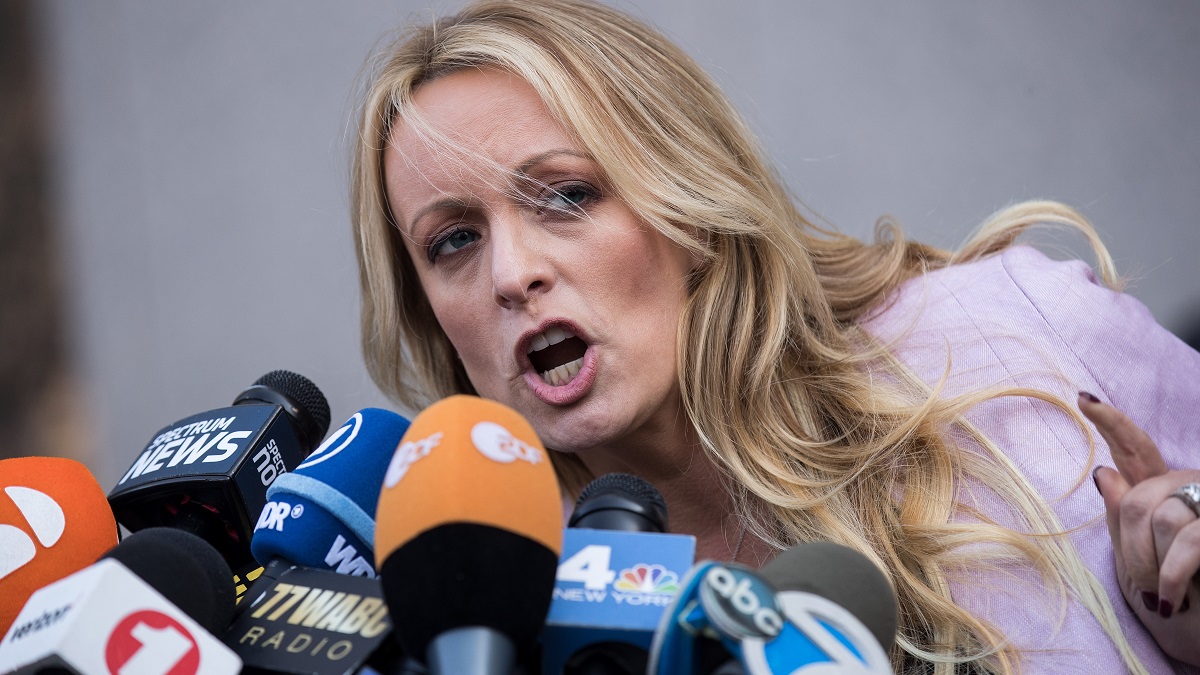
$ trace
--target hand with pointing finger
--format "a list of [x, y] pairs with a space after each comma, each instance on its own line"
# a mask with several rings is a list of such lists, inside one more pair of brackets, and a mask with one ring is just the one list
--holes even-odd
[[[1200, 504], [1183, 487], [1200, 483], [1200, 470], [1169, 470], [1153, 440], [1122, 412], [1087, 393], [1080, 393], [1079, 409], [1096, 427], [1109, 446], [1116, 469], [1100, 466], [1092, 473], [1105, 505], [1109, 533], [1112, 538], [1117, 578], [1126, 601], [1165, 653], [1189, 664], [1200, 665], [1200, 607], [1190, 607], [1200, 602], [1200, 583], [1195, 579], [1200, 566]], [[1194, 489], [1200, 498], [1200, 484]]]

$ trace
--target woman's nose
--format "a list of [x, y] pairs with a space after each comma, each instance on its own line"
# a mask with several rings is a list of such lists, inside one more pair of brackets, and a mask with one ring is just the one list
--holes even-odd
[[542, 249], [540, 240], [533, 228], [516, 217], [493, 223], [491, 228], [492, 240], [492, 273], [494, 297], [499, 306], [510, 308], [525, 304], [552, 288], [554, 278], [553, 267]]

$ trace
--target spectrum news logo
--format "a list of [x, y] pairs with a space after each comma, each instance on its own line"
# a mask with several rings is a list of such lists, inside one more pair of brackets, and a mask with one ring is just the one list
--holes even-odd
[[[52, 497], [38, 490], [21, 486], [8, 486], [3, 490], [13, 502], [42, 547], [49, 549], [56, 545], [64, 533], [66, 523], [63, 509]], [[37, 556], [37, 548], [33, 540], [25, 531], [13, 525], [0, 523], [0, 580], [32, 561]]]

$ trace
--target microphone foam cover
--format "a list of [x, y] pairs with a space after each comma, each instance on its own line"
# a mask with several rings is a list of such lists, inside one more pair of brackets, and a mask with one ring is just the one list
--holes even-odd
[[600, 476], [587, 485], [580, 494], [568, 524], [571, 527], [664, 533], [668, 531], [668, 511], [664, 496], [650, 483], [637, 475], [621, 473], [611, 473]]
[[201, 538], [188, 532], [166, 527], [154, 527], [135, 532], [102, 556], [121, 563], [212, 634], [219, 635], [232, 623], [235, 606], [235, 589], [232, 570], [217, 550]]
[[[367, 408], [357, 412], [327, 439], [292, 472], [281, 474], [267, 491], [268, 503], [251, 539], [251, 551], [258, 562], [265, 565], [275, 558], [281, 558], [295, 564], [317, 568], [329, 567], [325, 560], [338, 536], [343, 538], [343, 549], [348, 546], [365, 559], [373, 562], [376, 512], [384, 473], [410, 422], [396, 413], [376, 408]], [[281, 512], [273, 516], [268, 510], [279, 508]], [[281, 511], [289, 507], [287, 515]]]
[[446, 630], [468, 626], [487, 626], [507, 634], [520, 651], [533, 647], [548, 612], [563, 535], [560, 493], [550, 459], [529, 423], [516, 412], [496, 402], [469, 396], [452, 396], [429, 407], [415, 418], [387, 469], [378, 507], [375, 554], [391, 616], [405, 652], [423, 656], [430, 640]]
[[7, 632], [12, 622], [33, 592], [89, 565], [102, 553], [116, 544], [118, 535], [117, 525], [102, 488], [84, 465], [72, 459], [45, 457], [27, 457], [0, 460], [0, 634]]
[[780, 591], [802, 591], [826, 598], [850, 612], [871, 632], [886, 653], [893, 644], [897, 628], [897, 605], [894, 591], [882, 571], [862, 553], [841, 545], [822, 541], [801, 544], [783, 552], [760, 570], [760, 574]]

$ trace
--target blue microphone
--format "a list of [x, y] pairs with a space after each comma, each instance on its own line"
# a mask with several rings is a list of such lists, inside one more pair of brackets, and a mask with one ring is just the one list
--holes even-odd
[[702, 562], [692, 569], [673, 605], [665, 612], [651, 648], [648, 674], [657, 675], [698, 672], [698, 657], [706, 641], [717, 640], [737, 659], [746, 675], [833, 675], [880, 675], [893, 672], [887, 655], [896, 631], [896, 599], [884, 575], [865, 556], [843, 546], [820, 542], [793, 547], [758, 573], [739, 565]]
[[327, 439], [293, 471], [279, 475], [266, 494], [268, 500], [256, 524], [250, 548], [256, 560], [265, 566], [278, 558], [300, 566], [371, 578], [376, 576], [374, 562], [375, 516], [383, 479], [393, 455], [410, 422], [398, 414], [381, 409], [367, 408], [357, 412]]
[[667, 534], [667, 511], [665, 502], [658, 490], [642, 479], [628, 474], [609, 474], [596, 479], [583, 490], [564, 534], [563, 548], [543, 640], [543, 672], [547, 675], [621, 675], [645, 672], [647, 653], [663, 610], [671, 603], [682, 577], [695, 559], [695, 538], [690, 536]]

